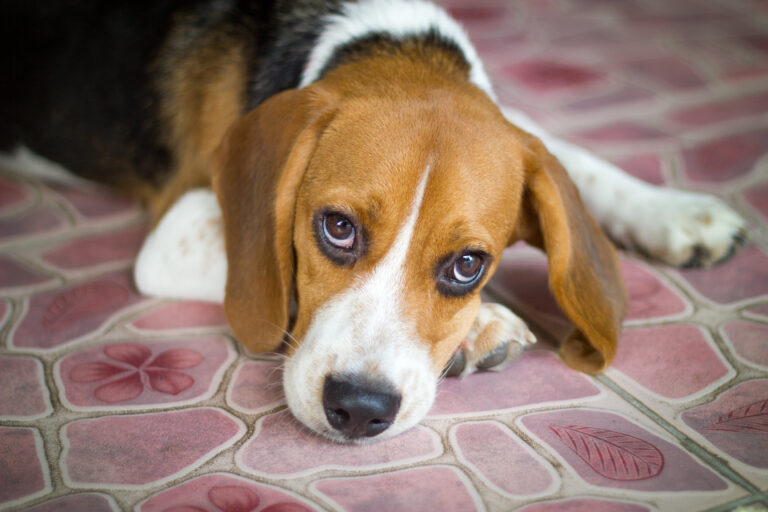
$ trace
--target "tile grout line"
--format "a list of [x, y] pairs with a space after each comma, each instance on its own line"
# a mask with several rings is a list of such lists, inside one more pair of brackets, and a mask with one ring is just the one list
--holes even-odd
[[717, 457], [695, 442], [654, 411], [617, 385], [614, 381], [604, 375], [596, 375], [596, 379], [609, 388], [634, 407], [647, 416], [678, 440], [683, 448], [695, 455], [720, 474], [748, 491], [753, 495], [760, 495], [761, 491], [736, 471], [720, 461]]
[[736, 500], [705, 510], [704, 512], [731, 512], [736, 508], [744, 505], [761, 504], [768, 503], [768, 493], [758, 493], [756, 494], [752, 494]]

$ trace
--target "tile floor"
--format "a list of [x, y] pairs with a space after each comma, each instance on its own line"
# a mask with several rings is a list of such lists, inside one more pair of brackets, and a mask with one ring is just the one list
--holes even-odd
[[747, 505], [768, 509], [768, 6], [764, 0], [446, 0], [446, 5], [467, 27], [495, 81], [501, 102], [525, 110], [553, 132], [583, 145], [650, 182], [715, 193], [727, 200], [750, 221], [751, 242], [730, 261], [712, 270], [675, 270], [627, 254], [622, 260], [632, 303], [616, 362], [604, 375], [593, 378], [566, 369], [548, 348], [569, 327], [546, 289], [546, 261], [536, 251], [520, 246], [510, 250], [491, 293], [520, 310], [544, 340], [505, 371], [444, 381], [433, 409], [421, 425], [399, 437], [367, 447], [329, 445], [295, 426], [281, 398], [279, 364], [274, 359], [246, 357], [229, 335], [219, 306], [140, 297], [131, 284], [130, 267], [148, 224], [137, 206], [100, 189], [68, 189], [21, 180], [6, 171], [0, 178], [0, 509], [65, 510], [209, 511], [400, 510], [578, 511], [728, 510]]

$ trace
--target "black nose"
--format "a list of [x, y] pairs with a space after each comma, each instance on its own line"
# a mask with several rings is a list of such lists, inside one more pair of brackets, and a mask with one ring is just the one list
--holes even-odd
[[326, 416], [331, 426], [350, 438], [373, 437], [383, 432], [390, 427], [396, 416], [400, 406], [401, 396], [388, 383], [377, 383], [358, 376], [345, 376], [339, 377], [330, 375], [325, 378], [323, 393], [323, 403]]

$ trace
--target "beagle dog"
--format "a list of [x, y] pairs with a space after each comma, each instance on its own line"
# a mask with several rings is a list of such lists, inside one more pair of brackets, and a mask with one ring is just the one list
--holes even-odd
[[575, 327], [559, 349], [564, 363], [584, 372], [601, 372], [614, 357], [627, 301], [616, 253], [607, 236], [673, 265], [707, 265], [727, 257], [744, 238], [744, 220], [716, 198], [645, 184], [583, 150], [550, 136], [518, 112], [500, 110], [484, 68], [462, 28], [439, 7], [421, 0], [206, 0], [150, 3], [36, 2], [11, 0], [4, 5], [0, 143], [7, 148], [20, 144], [89, 178], [112, 184], [147, 202], [157, 221], [136, 262], [135, 277], [141, 291], [154, 295], [222, 301], [234, 335], [252, 353], [284, 350], [284, 389], [289, 408], [301, 423], [332, 440], [358, 442], [395, 435], [415, 425], [429, 410], [444, 368], [462, 376], [515, 357], [508, 343], [529, 344], [535, 340], [523, 321], [503, 305], [482, 303], [479, 293], [498, 267], [504, 249], [521, 239], [547, 252], [550, 290]]

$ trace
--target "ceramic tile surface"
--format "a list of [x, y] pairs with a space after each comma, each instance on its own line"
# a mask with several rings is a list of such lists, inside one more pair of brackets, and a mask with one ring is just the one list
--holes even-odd
[[554, 342], [571, 328], [547, 289], [547, 261], [539, 252], [518, 244], [506, 252], [491, 293], [527, 318], [541, 342], [505, 370], [442, 381], [434, 407], [420, 425], [396, 438], [365, 446], [343, 446], [323, 441], [298, 425], [287, 410], [281, 387], [280, 359], [247, 354], [233, 338], [219, 305], [141, 297], [133, 285], [130, 268], [150, 224], [138, 205], [99, 187], [50, 185], [27, 179], [7, 170], [0, 172], [0, 510], [64, 511], [267, 512], [423, 510], [428, 511], [730, 511], [739, 508], [768, 509], [768, 7], [761, 0], [476, 0], [444, 0], [443, 4], [464, 23], [486, 65], [502, 104], [523, 110], [555, 134], [578, 143], [648, 182], [714, 193], [730, 203], [750, 224], [750, 242], [730, 260], [713, 269], [677, 270], [625, 252], [620, 259], [631, 302], [615, 363], [603, 376], [584, 376], [565, 367], [553, 352]]

